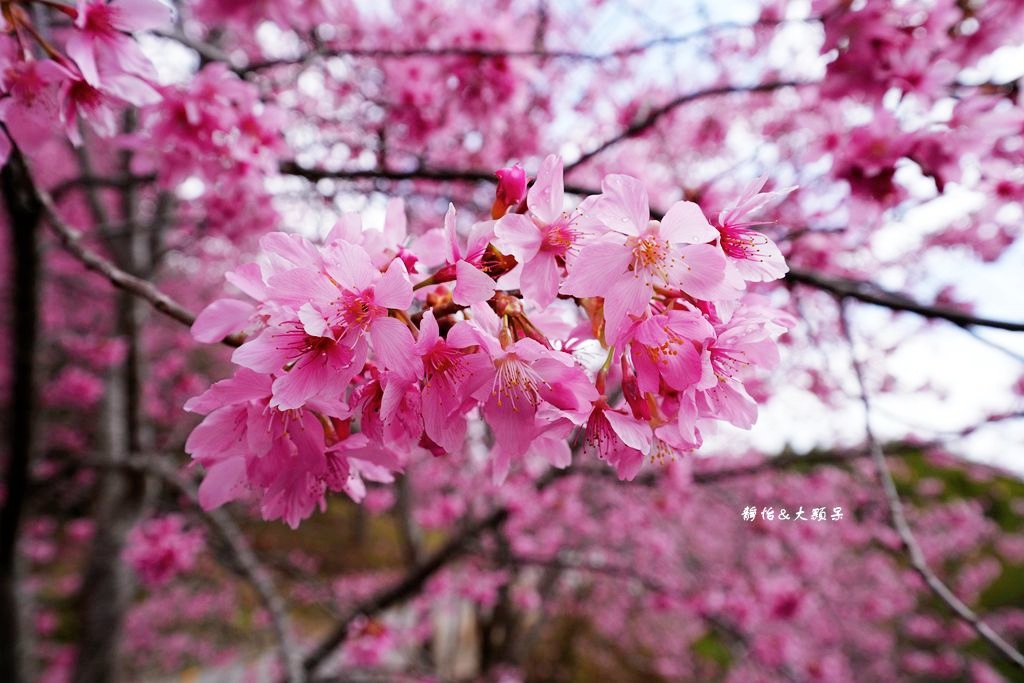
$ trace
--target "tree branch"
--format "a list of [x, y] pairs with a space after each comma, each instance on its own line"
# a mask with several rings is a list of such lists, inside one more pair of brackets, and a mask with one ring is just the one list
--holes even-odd
[[[1014, 331], [1024, 331], [1024, 322], [1018, 322], [979, 317], [952, 309], [919, 303], [905, 296], [884, 290], [873, 283], [829, 276], [794, 267], [787, 274], [784, 281], [800, 284], [841, 296], [899, 311], [911, 312], [930, 319], [943, 319], [965, 328], [977, 326]], [[406, 171], [393, 171], [385, 169], [340, 170], [336, 171], [303, 168], [294, 161], [284, 161], [280, 166], [281, 173], [302, 177], [314, 182], [323, 179], [356, 180], [426, 181], [476, 183], [497, 183], [497, 178], [493, 173], [472, 169], [436, 168], [422, 168]], [[565, 190], [570, 193], [582, 196], [600, 194], [600, 189], [566, 183]], [[664, 217], [662, 212], [651, 210], [651, 217], [659, 220]]]
[[[306, 673], [312, 677], [331, 653], [345, 641], [352, 623], [360, 617], [372, 615], [398, 604], [416, 595], [431, 577], [450, 563], [467, 553], [475, 539], [489, 531], [498, 529], [509, 517], [510, 509], [502, 505], [483, 517], [469, 523], [421, 562], [412, 568], [398, 581], [379, 590], [367, 599], [352, 607], [335, 625], [331, 632], [321, 640], [305, 658], [303, 663]], [[574, 467], [562, 470], [551, 470], [537, 481], [536, 489], [542, 491], [556, 481], [575, 472]]]
[[[108, 259], [83, 244], [81, 232], [67, 224], [60, 216], [53, 199], [47, 192], [33, 183], [32, 188], [37, 199], [49, 224], [64, 248], [87, 268], [103, 276], [114, 286], [147, 301], [156, 310], [186, 325], [191, 326], [196, 316], [148, 281], [125, 272]], [[235, 334], [227, 337], [221, 342], [227, 345], [238, 347], [244, 340], [243, 336]]]
[[875, 437], [870, 421], [871, 407], [862, 365], [857, 356], [844, 302], [840, 298], [838, 302], [840, 309], [840, 325], [850, 348], [852, 364], [860, 389], [860, 399], [865, 411], [865, 432], [869, 451], [874, 462], [884, 493], [894, 528], [898, 535], [914, 570], [919, 574], [931, 591], [951, 609], [956, 616], [971, 626], [978, 635], [1018, 668], [1024, 670], [1024, 656], [985, 622], [966, 604], [955, 595], [930, 568], [906, 518], [904, 507], [880, 442]]
[[[664, 36], [602, 52], [590, 52], [566, 50], [547, 50], [540, 47], [529, 49], [491, 49], [453, 46], [432, 48], [428, 47], [402, 48], [368, 47], [332, 48], [325, 46], [294, 58], [265, 60], [236, 68], [240, 72], [252, 72], [280, 66], [286, 66], [304, 63], [312, 56], [323, 57], [357, 57], [387, 60], [429, 57], [463, 57], [481, 60], [516, 59], [559, 60], [595, 63], [638, 55], [657, 47], [682, 44], [706, 37], [712, 33], [722, 31], [751, 29], [763, 26], [776, 26], [788, 23], [805, 23], [820, 21], [820, 17], [810, 17], [806, 19], [763, 19], [752, 23], [738, 22], [725, 22], [714, 24], [686, 33]], [[202, 50], [212, 58], [218, 54], [223, 62], [227, 57], [211, 46], [196, 42], [176, 34], [162, 34], [198, 51]], [[535, 46], [543, 44], [534, 39]]]
[[289, 683], [301, 683], [305, 678], [298, 652], [292, 639], [292, 632], [285, 602], [278, 592], [269, 574], [263, 567], [240, 529], [224, 508], [206, 510], [200, 505], [198, 490], [194, 484], [184, 478], [167, 463], [160, 459], [136, 457], [123, 463], [125, 467], [153, 474], [186, 497], [200, 513], [200, 518], [223, 543], [237, 566], [256, 592], [261, 603], [268, 613], [278, 646], [278, 653]]
[[565, 174], [584, 164], [594, 157], [626, 140], [642, 135], [656, 125], [662, 118], [683, 105], [706, 98], [715, 96], [742, 93], [766, 93], [790, 87], [797, 87], [816, 84], [814, 81], [802, 81], [789, 80], [785, 81], [773, 81], [747, 86], [739, 86], [731, 85], [714, 87], [678, 96], [653, 110], [643, 118], [631, 125], [564, 167]]
[[792, 269], [786, 276], [786, 280], [809, 286], [832, 293], [842, 299], [852, 298], [863, 302], [888, 308], [893, 310], [912, 312], [929, 319], [942, 319], [953, 323], [961, 327], [982, 326], [1011, 331], [1024, 331], [1024, 322], [1015, 322], [978, 317], [952, 309], [922, 304], [902, 295], [884, 290], [871, 283], [841, 278], [834, 278], [799, 269]]

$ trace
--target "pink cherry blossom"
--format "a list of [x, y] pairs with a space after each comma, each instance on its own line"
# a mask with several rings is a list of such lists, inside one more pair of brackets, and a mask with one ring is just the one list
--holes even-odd
[[548, 306], [557, 296], [560, 277], [569, 256], [586, 234], [581, 219], [581, 208], [569, 213], [564, 211], [563, 161], [559, 156], [549, 155], [543, 162], [536, 179], [527, 196], [528, 214], [510, 214], [500, 218], [495, 227], [495, 236], [517, 259], [524, 266], [520, 275], [522, 292], [543, 307]]
[[688, 294], [701, 299], [716, 298], [729, 291], [724, 284], [725, 260], [719, 248], [705, 243], [715, 238], [717, 233], [710, 225], [697, 205], [690, 202], [678, 202], [671, 207], [662, 221], [651, 221], [647, 192], [637, 179], [623, 175], [610, 175], [602, 182], [602, 193], [588, 208], [593, 219], [609, 231], [598, 240], [585, 246], [573, 261], [568, 276], [561, 286], [561, 292], [578, 296], [600, 296], [605, 298], [605, 339], [615, 339], [630, 316], [639, 317], [645, 312], [656, 287], [679, 288]]
[[773, 280], [783, 277], [788, 270], [783, 255], [772, 240], [758, 231], [752, 230], [748, 227], [759, 223], [743, 219], [756, 212], [772, 201], [784, 197], [797, 188], [790, 188], [766, 193], [760, 192], [767, 181], [766, 176], [750, 182], [733, 207], [722, 211], [719, 216], [719, 243], [728, 260], [729, 268], [735, 269], [743, 280], [760, 282]]

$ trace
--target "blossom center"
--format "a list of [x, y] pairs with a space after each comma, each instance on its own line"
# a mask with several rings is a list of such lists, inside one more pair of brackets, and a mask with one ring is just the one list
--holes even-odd
[[564, 215], [559, 220], [542, 228], [543, 235], [540, 249], [544, 252], [550, 253], [556, 256], [565, 256], [570, 247], [576, 243], [577, 234]]
[[721, 230], [721, 246], [725, 254], [731, 258], [758, 261], [764, 260], [760, 254], [761, 247], [768, 243], [767, 237], [755, 231], [738, 229]]
[[546, 384], [542, 377], [531, 367], [521, 359], [514, 355], [509, 355], [496, 361], [495, 365], [497, 370], [492, 389], [492, 395], [496, 396], [498, 408], [503, 406], [503, 398], [510, 402], [513, 410], [518, 411], [520, 402], [535, 407], [540, 403], [539, 387]]
[[368, 291], [361, 292], [345, 291], [340, 298], [341, 317], [347, 325], [362, 328], [369, 324], [377, 315], [380, 308], [374, 303], [372, 292]]

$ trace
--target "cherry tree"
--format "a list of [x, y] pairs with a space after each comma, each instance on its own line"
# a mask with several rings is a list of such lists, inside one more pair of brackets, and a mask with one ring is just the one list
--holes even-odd
[[259, 680], [1010, 680], [1021, 675], [1024, 488], [1004, 454], [1020, 434], [1024, 313], [1012, 293], [1020, 286], [1024, 115], [1019, 92], [1024, 6], [1014, 0], [843, 1], [718, 3], [528, 2], [129, 0], [11, 0], [2, 2], [0, 105], [4, 251], [4, 485], [0, 508], [0, 668], [4, 681], [140, 679], [196, 666]]

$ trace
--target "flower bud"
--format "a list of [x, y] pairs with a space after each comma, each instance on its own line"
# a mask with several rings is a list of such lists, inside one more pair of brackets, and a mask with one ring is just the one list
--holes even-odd
[[492, 208], [492, 218], [497, 219], [505, 215], [508, 209], [522, 202], [526, 198], [527, 182], [527, 176], [524, 170], [518, 163], [511, 167], [500, 169], [495, 172], [499, 180], [496, 192], [496, 198]]

